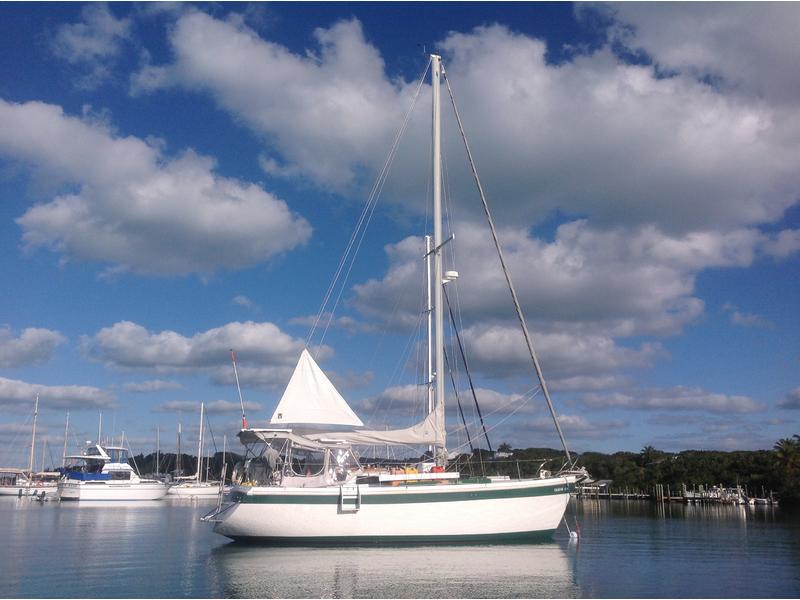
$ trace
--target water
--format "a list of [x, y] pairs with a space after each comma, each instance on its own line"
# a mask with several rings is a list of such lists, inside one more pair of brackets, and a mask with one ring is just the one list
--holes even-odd
[[587, 597], [796, 597], [800, 595], [800, 515], [772, 507], [701, 507], [677, 505], [657, 506], [641, 502], [573, 501], [568, 511], [571, 526], [576, 515], [583, 534], [579, 543], [571, 542], [562, 527], [550, 543], [523, 545], [443, 546], [376, 548], [273, 548], [235, 544], [211, 532], [210, 526], [197, 521], [215, 502], [169, 499], [162, 502], [95, 505], [51, 502], [40, 504], [27, 499], [0, 498], [0, 573], [0, 597], [73, 598], [185, 598], [326, 597], [400, 598]]

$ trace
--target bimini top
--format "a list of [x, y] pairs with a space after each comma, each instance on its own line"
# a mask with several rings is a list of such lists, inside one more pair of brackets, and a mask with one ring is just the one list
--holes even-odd
[[270, 444], [278, 440], [289, 440], [296, 447], [306, 448], [312, 450], [320, 450], [333, 445], [341, 445], [342, 442], [337, 441], [332, 444], [314, 440], [308, 438], [292, 431], [292, 429], [272, 428], [250, 428], [243, 429], [237, 434], [241, 443], [244, 444], [263, 443]]
[[308, 351], [304, 349], [285, 391], [270, 421], [271, 425], [284, 426], [288, 424], [340, 425], [355, 427], [362, 427], [363, 423], [339, 393], [328, 378], [315, 362]]

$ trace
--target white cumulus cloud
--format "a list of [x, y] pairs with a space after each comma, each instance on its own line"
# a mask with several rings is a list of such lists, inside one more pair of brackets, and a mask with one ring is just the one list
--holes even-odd
[[696, 387], [677, 386], [672, 388], [664, 389], [637, 390], [604, 394], [600, 393], [590, 393], [582, 395], [582, 401], [586, 406], [594, 408], [606, 408], [613, 407], [646, 410], [692, 410], [716, 413], [752, 413], [761, 411], [765, 409], [765, 405], [749, 397], [740, 395], [731, 395], [712, 392]]
[[37, 171], [71, 184], [72, 190], [32, 207], [16, 220], [23, 230], [23, 241], [28, 248], [47, 247], [61, 254], [64, 260], [86, 260], [109, 264], [113, 270], [128, 270], [148, 274], [165, 275], [213, 272], [220, 269], [235, 269], [261, 262], [306, 242], [312, 231], [307, 221], [291, 212], [286, 204], [259, 186], [216, 175], [213, 159], [188, 151], [169, 159], [157, 145], [132, 136], [118, 136], [100, 122], [66, 115], [59, 106], [38, 102], [12, 103], [0, 99], [0, 154], [31, 164]]
[[[234, 322], [189, 336], [170, 330], [152, 332], [141, 325], [128, 321], [123, 321], [102, 329], [92, 336], [83, 336], [80, 346], [87, 357], [114, 368], [156, 373], [208, 373], [215, 382], [231, 383], [234, 377], [230, 360], [230, 349], [236, 350], [240, 381], [267, 386], [285, 385], [304, 346], [303, 340], [290, 337], [274, 324], [266, 322]], [[319, 353], [319, 361], [331, 356], [331, 350], [324, 346]]]
[[33, 401], [38, 393], [40, 399], [39, 410], [83, 410], [109, 408], [117, 407], [116, 399], [106, 391], [95, 387], [75, 385], [51, 386], [0, 377], [0, 405], [17, 412], [32, 409]]
[[96, 87], [112, 76], [112, 69], [124, 43], [131, 37], [131, 18], [116, 18], [106, 3], [93, 3], [84, 6], [81, 12], [83, 21], [59, 26], [55, 33], [51, 42], [51, 48], [54, 54], [79, 70], [79, 75], [76, 81], [78, 87], [88, 89]]
[[57, 331], [41, 328], [26, 328], [16, 338], [9, 327], [0, 327], [0, 367], [9, 368], [42, 364], [51, 358], [56, 348], [65, 342], [66, 338]]

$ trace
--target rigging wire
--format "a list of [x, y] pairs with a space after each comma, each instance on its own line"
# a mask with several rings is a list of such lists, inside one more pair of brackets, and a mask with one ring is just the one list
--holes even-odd
[[461, 404], [457, 386], [453, 375], [453, 371], [450, 366], [448, 354], [449, 353], [445, 352], [445, 361], [447, 369], [450, 375], [452, 387], [457, 401], [457, 405], [469, 446], [471, 451], [474, 452], [474, 448]]
[[327, 322], [319, 343], [320, 348], [329, 328], [356, 258], [379, 197], [387, 178], [389, 169], [396, 154], [400, 139], [405, 131], [431, 63], [429, 59], [419, 79], [411, 104], [406, 114], [403, 122], [394, 139], [393, 143], [385, 161], [376, 179], [339, 263], [326, 293], [319, 311], [306, 339], [306, 346], [308, 347], [320, 322], [324, 316], [326, 308], [341, 276], [349, 258], [350, 262], [333, 306], [329, 312]]
[[454, 315], [445, 286], [443, 290], [457, 344], [459, 349], [474, 402], [480, 421], [484, 436], [487, 442], [489, 451], [493, 452], [492, 446], [486, 428], [469, 368], [458, 328], [456, 324]]
[[[518, 412], [532, 399], [542, 390], [538, 387], [532, 389], [522, 397], [526, 400], [523, 402], [504, 417], [496, 423], [488, 428], [489, 433], [490, 432], [501, 426]], [[499, 407], [499, 408], [487, 414], [488, 417], [503, 410], [506, 407]], [[453, 451], [459, 450], [465, 446], [463, 445], [456, 447]], [[529, 393], [531, 397], [527, 397]]]
[[477, 185], [485, 215], [487, 219], [509, 289], [518, 319], [522, 328], [527, 347], [555, 426], [566, 455], [567, 462], [572, 463], [571, 455], [545, 381], [521, 307], [509, 272], [506, 265], [505, 260], [493, 220], [464, 130], [456, 104], [454, 95], [444, 68], [442, 68], [442, 73], [445, 80], [457, 122], [469, 161], [473, 176]]

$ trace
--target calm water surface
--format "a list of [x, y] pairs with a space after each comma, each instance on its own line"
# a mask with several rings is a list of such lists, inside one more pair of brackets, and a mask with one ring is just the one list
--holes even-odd
[[0, 520], [3, 536], [0, 546], [1, 597], [119, 598], [184, 597], [233, 598], [280, 597], [376, 598], [433, 597], [451, 598], [540, 597], [800, 597], [800, 515], [769, 507], [699, 507], [676, 505], [661, 507], [641, 502], [573, 501], [568, 511], [570, 525], [577, 516], [583, 535], [578, 544], [569, 540], [565, 529], [558, 530], [552, 543], [525, 545], [443, 546], [378, 548], [273, 548], [243, 545], [227, 541], [197, 519], [213, 506], [214, 501], [170, 500], [150, 503], [92, 505], [50, 502], [41, 504], [26, 499], [0, 498]]

